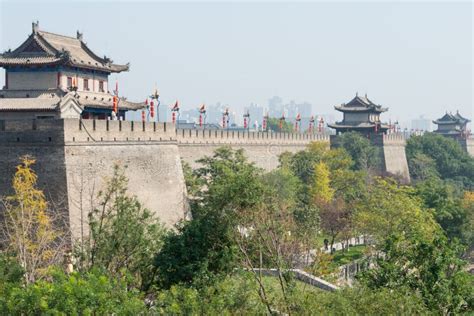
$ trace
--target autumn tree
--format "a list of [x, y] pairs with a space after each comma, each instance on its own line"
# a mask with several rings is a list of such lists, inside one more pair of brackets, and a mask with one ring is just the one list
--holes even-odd
[[310, 192], [312, 197], [313, 203], [323, 205], [331, 202], [334, 196], [334, 191], [330, 185], [330, 172], [328, 166], [323, 162], [319, 162], [314, 166], [313, 183], [310, 189]]
[[31, 166], [36, 162], [32, 157], [23, 156], [14, 176], [12, 186], [14, 193], [2, 199], [4, 210], [4, 225], [0, 226], [4, 241], [7, 246], [7, 251], [13, 253], [24, 271], [25, 280], [27, 284], [34, 282], [44, 276], [47, 268], [54, 264], [59, 264], [62, 260], [65, 247], [65, 234], [58, 228], [61, 218], [59, 214], [50, 209], [43, 192], [37, 188], [37, 176]]

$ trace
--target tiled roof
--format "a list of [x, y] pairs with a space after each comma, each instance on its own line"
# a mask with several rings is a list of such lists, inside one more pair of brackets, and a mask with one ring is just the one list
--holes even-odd
[[[78, 92], [76, 97], [78, 101], [81, 105], [85, 107], [106, 108], [112, 108], [113, 104], [113, 96], [110, 94], [99, 93], [87, 92]], [[119, 109], [134, 110], [145, 108], [146, 104], [142, 102], [137, 103], [129, 101], [124, 98], [119, 98], [119, 102], [118, 105]]]
[[57, 107], [60, 100], [59, 96], [52, 98], [0, 98], [0, 112], [3, 111], [54, 111]]
[[25, 65], [67, 64], [76, 67], [100, 70], [111, 73], [114, 72], [129, 71], [129, 64], [123, 65], [115, 64], [108, 58], [104, 57], [100, 57], [93, 53], [82, 40], [82, 35], [78, 33], [77, 38], [41, 31], [34, 28], [32, 34], [15, 50], [6, 52], [0, 55], [0, 66]]
[[[108, 109], [112, 109], [113, 104], [112, 95], [104, 93], [80, 92], [66, 92], [59, 90], [45, 90], [44, 93], [37, 91], [29, 97], [19, 97], [7, 97], [9, 96], [0, 97], [0, 111], [17, 111], [36, 110], [40, 111], [51, 110], [55, 110], [60, 102], [67, 97], [71, 97], [75, 99], [79, 105], [83, 108], [87, 107]], [[124, 98], [119, 98], [118, 109], [127, 110], [136, 110], [145, 108], [146, 104], [142, 102], [137, 103], [129, 101]], [[5, 92], [9, 90], [1, 90]]]
[[[369, 123], [363, 122], [365, 123], [350, 124], [346, 124], [342, 122], [337, 122], [333, 124], [328, 124], [328, 127], [335, 128], [375, 128], [375, 123]], [[379, 128], [384, 129], [388, 129], [389, 127], [389, 125], [385, 124], [380, 124], [379, 122]]]
[[351, 101], [346, 104], [342, 104], [339, 106], [335, 106], [335, 109], [342, 112], [367, 112], [365, 111], [384, 112], [388, 110], [388, 109], [374, 103], [369, 99], [368, 100], [367, 96], [363, 97], [356, 95]]

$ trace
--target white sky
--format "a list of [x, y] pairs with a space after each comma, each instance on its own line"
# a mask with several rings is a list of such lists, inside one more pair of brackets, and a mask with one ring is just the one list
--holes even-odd
[[[390, 107], [383, 119], [407, 121], [422, 115], [432, 119], [442, 116], [446, 110], [454, 111], [459, 109], [463, 115], [473, 118], [473, 4], [469, 2], [392, 2], [302, 2], [295, 4], [288, 2], [169, 2], [50, 2], [0, 1], [0, 51], [17, 47], [31, 32], [31, 22], [39, 19], [40, 29], [73, 36], [79, 28], [91, 49], [100, 55], [106, 54], [118, 63], [131, 62], [131, 72], [111, 76], [112, 83], [118, 78], [121, 92], [133, 100], [142, 100], [152, 91], [156, 82], [165, 104], [179, 99], [184, 108], [195, 108], [201, 103], [227, 103], [238, 112], [253, 101], [266, 106], [268, 98], [277, 95], [286, 100], [307, 101], [312, 103], [314, 113], [335, 113], [333, 106], [350, 100], [357, 92], [368, 95], [374, 102]], [[0, 87], [4, 84], [3, 71], [0, 75]]]

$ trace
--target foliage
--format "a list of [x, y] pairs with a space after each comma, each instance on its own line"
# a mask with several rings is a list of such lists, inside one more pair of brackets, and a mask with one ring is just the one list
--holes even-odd
[[420, 152], [415, 152], [412, 156], [408, 158], [408, 164], [411, 178], [413, 182], [422, 181], [439, 178], [439, 174], [436, 168], [436, 162], [430, 157]]
[[76, 273], [67, 275], [59, 271], [54, 271], [48, 281], [41, 280], [24, 287], [19, 286], [10, 288], [8, 292], [1, 294], [6, 303], [0, 307], [1, 314], [10, 315], [38, 315], [42, 314], [57, 315], [137, 315], [146, 313], [146, 308], [140, 294], [135, 290], [128, 290], [126, 281], [119, 278], [110, 278], [95, 272], [87, 273], [83, 275]]
[[293, 132], [293, 126], [291, 122], [287, 121], [283, 121], [282, 123], [282, 127], [280, 130], [280, 119], [278, 118], [273, 118], [271, 117], [267, 119], [267, 128], [269, 131], [278, 132], [284, 132], [289, 133]]
[[15, 254], [18, 261], [24, 270], [24, 277], [27, 284], [43, 277], [48, 266], [59, 262], [62, 258], [64, 247], [63, 233], [55, 225], [60, 225], [58, 214], [49, 209], [43, 192], [36, 187], [37, 176], [31, 167], [35, 163], [34, 159], [28, 156], [23, 156], [14, 176], [12, 185], [14, 194], [3, 199], [5, 211], [5, 224], [0, 226], [3, 237], [3, 241], [7, 246], [7, 250]]
[[470, 217], [469, 212], [474, 212], [462, 204], [462, 194], [455, 185], [435, 178], [419, 182], [415, 185], [415, 192], [417, 196], [421, 198], [424, 207], [431, 209], [437, 222], [439, 223], [446, 233], [449, 238], [458, 238], [467, 244], [469, 241], [467, 234], [474, 229], [473, 226], [465, 225], [469, 222], [465, 220]]
[[339, 137], [340, 146], [345, 149], [352, 158], [354, 162], [353, 169], [356, 170], [370, 171], [373, 170], [379, 170], [380, 164], [379, 149], [371, 144], [370, 141], [359, 133], [355, 132], [350, 132], [344, 133]]
[[465, 263], [459, 259], [462, 250], [455, 244], [449, 243], [446, 237], [439, 233], [430, 241], [419, 235], [413, 235], [407, 238], [401, 232], [391, 235], [382, 243], [380, 250], [384, 253], [376, 261], [376, 268], [364, 271], [360, 279], [363, 284], [373, 289], [385, 288], [399, 291], [407, 288], [420, 294], [427, 308], [445, 315], [463, 312], [472, 310], [474, 302], [474, 291], [472, 287], [473, 277], [463, 270]]
[[237, 249], [233, 238], [239, 222], [239, 217], [243, 211], [253, 207], [260, 203], [263, 193], [263, 187], [260, 179], [261, 171], [246, 160], [242, 150], [234, 151], [227, 147], [223, 147], [216, 150], [212, 157], [206, 157], [198, 161], [203, 166], [193, 171], [195, 177], [200, 180], [199, 187], [191, 204], [191, 209], [193, 220], [183, 223], [178, 227], [176, 232], [171, 232], [165, 239], [163, 249], [156, 255], [155, 262], [160, 278], [159, 284], [165, 288], [180, 283], [190, 284], [194, 281], [200, 280], [196, 283], [207, 283], [214, 280], [215, 276], [231, 271], [235, 266], [237, 258]]
[[410, 187], [397, 185], [394, 180], [378, 178], [369, 188], [368, 194], [361, 200], [357, 203], [354, 221], [360, 232], [372, 236], [377, 241], [383, 241], [386, 236], [392, 234], [399, 232], [407, 236], [419, 234], [428, 238], [434, 234], [439, 228], [431, 213], [426, 211], [422, 207], [421, 201], [413, 197], [414, 193], [414, 189]]
[[[460, 181], [466, 189], [474, 187], [474, 158], [470, 157], [468, 153], [464, 151], [458, 142], [452, 139], [433, 133], [427, 133], [423, 135], [411, 137], [407, 142], [406, 151], [408, 161], [411, 162], [410, 167], [410, 174], [416, 180], [424, 178], [419, 173], [419, 169], [416, 164], [421, 164], [420, 158], [421, 156], [425, 166], [430, 166], [429, 175], [435, 172], [444, 180], [449, 179], [456, 181]], [[435, 170], [431, 167], [434, 162]], [[429, 157], [431, 161], [427, 160]]]
[[351, 230], [352, 218], [352, 213], [349, 207], [342, 198], [337, 198], [332, 201], [324, 205], [320, 210], [321, 230], [330, 237], [330, 249], [332, 253], [335, 240], [338, 235], [346, 233], [345, 235], [349, 234]]
[[257, 288], [255, 282], [247, 275], [233, 275], [211, 285], [200, 288], [202, 289], [191, 288], [180, 285], [174, 285], [168, 290], [163, 290], [158, 293], [155, 300], [153, 309], [159, 314], [166, 315], [204, 315], [231, 314], [245, 315], [246, 314], [262, 314], [264, 310], [263, 306], [257, 298]]
[[316, 205], [321, 204], [326, 204], [332, 201], [334, 195], [334, 191], [330, 185], [330, 172], [328, 166], [323, 162], [318, 162], [314, 167], [314, 176], [313, 174], [314, 179], [313, 184], [310, 189], [311, 196], [313, 201]]
[[99, 207], [89, 213], [89, 222], [90, 236], [88, 244], [78, 244], [77, 255], [79, 262], [79, 267], [83, 272], [95, 268], [105, 269], [112, 277], [125, 271], [135, 276], [135, 285], [147, 290], [154, 278], [153, 258], [161, 246], [164, 230], [162, 226], [149, 210], [144, 208], [135, 196], [128, 196], [127, 191], [127, 181], [123, 169], [116, 165], [112, 176], [107, 182], [104, 190], [98, 193]]
[[387, 289], [381, 289], [373, 290], [357, 286], [353, 288], [346, 288], [340, 291], [335, 292], [313, 293], [308, 292], [303, 294], [299, 293], [294, 296], [295, 306], [295, 314], [307, 314], [310, 310], [312, 315], [372, 315], [376, 316], [381, 315], [423, 315], [428, 313], [428, 311], [419, 297], [414, 293], [408, 293], [404, 291], [395, 291]]

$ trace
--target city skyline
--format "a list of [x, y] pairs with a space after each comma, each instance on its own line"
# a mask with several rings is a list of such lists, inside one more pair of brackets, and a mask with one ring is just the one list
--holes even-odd
[[[85, 40], [92, 49], [111, 57], [115, 62], [131, 62], [131, 72], [111, 76], [111, 83], [119, 82], [121, 92], [132, 100], [143, 100], [158, 85], [163, 104], [172, 104], [177, 98], [184, 110], [196, 109], [202, 102], [209, 105], [219, 103], [228, 104], [240, 117], [245, 107], [253, 103], [267, 106], [267, 100], [273, 96], [279, 96], [287, 102], [310, 103], [314, 114], [333, 113], [337, 121], [341, 118], [332, 107], [351, 100], [357, 92], [361, 95], [367, 94], [376, 103], [390, 108], [383, 116], [384, 121], [396, 120], [409, 122], [423, 115], [435, 120], [447, 111], [459, 111], [471, 119], [473, 114], [472, 89], [472, 3], [449, 4], [439, 3], [375, 3], [333, 4], [320, 2], [295, 4], [281, 3], [142, 3], [134, 5], [130, 3], [69, 3], [59, 6], [53, 2], [39, 4], [5, 1], [0, 4], [2, 21], [0, 25], [0, 49], [16, 48], [31, 31], [31, 22], [39, 20], [41, 30], [74, 36], [77, 29], [84, 33]], [[103, 15], [115, 17], [119, 22], [128, 19], [134, 23], [102, 23]], [[79, 16], [86, 14], [90, 17], [87, 23], [80, 19], [70, 20], [70, 11]], [[419, 14], [423, 14], [423, 24], [416, 23]], [[0, 75], [0, 86], [4, 84], [3, 70]]]

